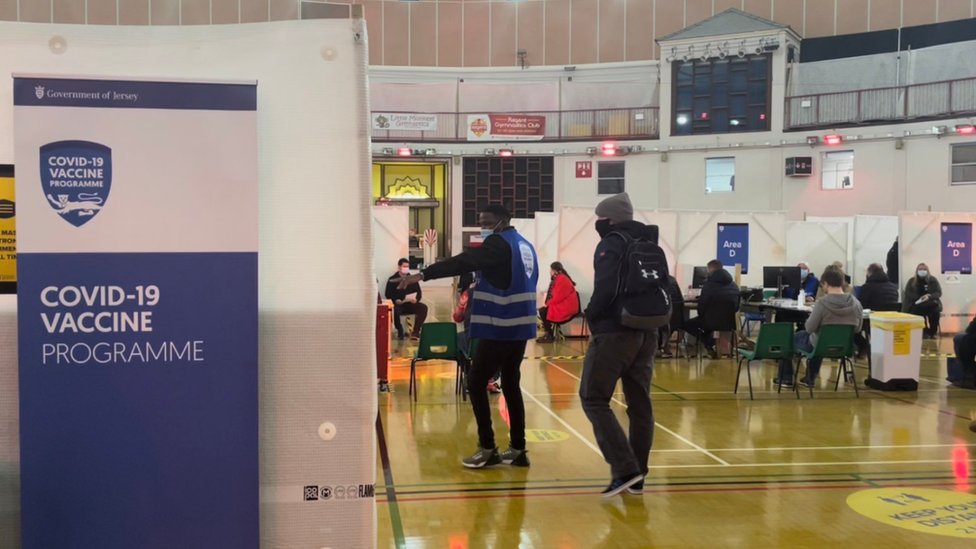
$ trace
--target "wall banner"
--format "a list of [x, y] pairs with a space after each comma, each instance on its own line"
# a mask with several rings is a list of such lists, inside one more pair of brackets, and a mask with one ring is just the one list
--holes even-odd
[[542, 140], [546, 134], [546, 117], [541, 115], [509, 114], [483, 114], [468, 114], [467, 119], [467, 141], [493, 141]]
[[14, 182], [14, 165], [0, 165], [0, 294], [16, 293], [16, 206]]
[[258, 474], [258, 354], [257, 84], [166, 82], [20, 77], [14, 79], [15, 156], [17, 164], [19, 373], [23, 549], [84, 548], [259, 547]]
[[717, 229], [717, 258], [727, 267], [734, 267], [737, 263], [742, 265], [741, 274], [747, 274], [749, 265], [749, 223], [718, 223]]
[[438, 114], [410, 113], [379, 113], [373, 112], [372, 117], [373, 129], [380, 130], [405, 131], [433, 131], [437, 130], [438, 124]]
[[972, 223], [941, 223], [942, 273], [972, 274]]

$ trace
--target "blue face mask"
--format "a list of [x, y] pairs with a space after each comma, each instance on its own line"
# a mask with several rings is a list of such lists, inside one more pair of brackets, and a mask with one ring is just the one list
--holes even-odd
[[800, 269], [801, 278], [805, 278], [808, 276], [809, 272], [807, 269]]
[[481, 235], [483, 240], [486, 239], [494, 233], [501, 221], [499, 221], [494, 227], [490, 229], [486, 229], [482, 228], [481, 231]]
[[928, 276], [928, 271], [924, 270], [920, 270], [919, 272], [918, 270], [918, 276], [922, 278], [924, 278]]

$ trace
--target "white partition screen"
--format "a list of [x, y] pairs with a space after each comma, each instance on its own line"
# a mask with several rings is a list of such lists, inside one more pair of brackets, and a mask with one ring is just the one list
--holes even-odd
[[828, 221], [787, 222], [787, 265], [795, 265], [802, 261], [807, 263], [814, 274], [819, 277], [826, 267], [836, 261], [847, 264], [850, 226], [846, 221], [833, 222]]
[[[911, 212], [899, 214], [900, 247], [901, 255], [899, 268], [900, 274], [899, 284], [904, 296], [904, 289], [919, 263], [926, 263], [932, 275], [939, 280], [943, 293], [942, 300], [943, 308], [941, 328], [944, 333], [953, 333], [965, 330], [970, 320], [976, 312], [976, 275], [971, 274], [951, 275], [943, 273], [942, 243], [942, 224], [968, 223], [976, 226], [976, 214], [958, 213]], [[972, 239], [972, 228], [970, 228], [968, 248], [958, 248], [959, 252], [969, 255], [970, 266], [973, 260]]]
[[[240, 25], [137, 27], [0, 23], [0, 162], [9, 163], [13, 158], [12, 73], [163, 79], [258, 81], [260, 381], [260, 479], [261, 548], [306, 547], [374, 548], [376, 543], [375, 477], [376, 371], [374, 347], [375, 305], [371, 224], [366, 22], [345, 20], [312, 20]], [[0, 343], [0, 547], [19, 548], [19, 460], [16, 437], [16, 390], [9, 382], [16, 377], [16, 346], [9, 336], [10, 306], [3, 304]]]
[[852, 262], [850, 271], [856, 283], [861, 283], [868, 266], [874, 262], [886, 267], [887, 254], [899, 233], [899, 218], [895, 216], [877, 216], [859, 215], [854, 217], [854, 221], [852, 233], [853, 237]]
[[372, 211], [373, 261], [375, 276], [379, 283], [380, 292], [384, 291], [385, 285], [385, 278], [397, 270], [397, 261], [402, 258], [408, 258], [409, 252], [409, 207], [374, 206]]
[[749, 224], [749, 272], [742, 275], [742, 285], [747, 286], [761, 286], [763, 266], [778, 266], [786, 264], [786, 212], [702, 212], [680, 211], [678, 215], [678, 263], [690, 266], [703, 266], [710, 260], [715, 259], [717, 254], [718, 223], [730, 224], [745, 223]]
[[576, 283], [582, 306], [586, 307], [592, 294], [594, 273], [593, 266], [593, 255], [600, 238], [595, 229], [594, 224], [597, 218], [593, 207], [562, 207], [559, 214], [558, 256], [564, 267]]
[[[541, 274], [539, 278], [539, 292], [547, 291], [549, 282], [547, 275], [549, 267], [552, 263], [559, 260], [559, 213], [535, 212], [535, 239], [534, 244], [536, 248]], [[571, 275], [575, 282], [577, 275]]]

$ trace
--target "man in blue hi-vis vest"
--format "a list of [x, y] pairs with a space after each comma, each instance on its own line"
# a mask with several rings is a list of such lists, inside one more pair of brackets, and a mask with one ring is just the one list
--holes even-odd
[[[520, 385], [520, 369], [527, 341], [537, 337], [537, 305], [538, 259], [534, 247], [510, 225], [511, 213], [501, 205], [490, 205], [480, 213], [483, 242], [480, 246], [423, 269], [420, 274], [402, 278], [401, 287], [417, 282], [455, 276], [477, 271], [477, 282], [472, 295], [471, 338], [479, 340], [468, 382], [471, 402], [478, 426], [479, 450], [461, 462], [467, 468], [481, 468], [504, 463], [524, 467], [529, 465], [525, 436], [525, 410]], [[501, 371], [502, 388], [509, 416], [511, 431], [509, 448], [501, 453], [496, 447], [486, 386], [491, 376]]]

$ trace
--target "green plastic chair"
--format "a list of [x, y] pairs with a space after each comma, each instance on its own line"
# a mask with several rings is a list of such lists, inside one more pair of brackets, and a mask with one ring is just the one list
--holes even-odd
[[419, 346], [411, 362], [409, 392], [416, 402], [417, 397], [416, 364], [423, 361], [432, 360], [447, 360], [457, 362], [459, 375], [462, 370], [461, 364], [465, 359], [458, 349], [457, 340], [457, 328], [455, 323], [439, 322], [437, 323], [427, 323], [422, 327]]
[[793, 359], [793, 338], [794, 328], [792, 323], [763, 323], [760, 328], [755, 350], [737, 349], [740, 356], [734, 393], [737, 394], [743, 363], [746, 367], [750, 394], [750, 400], [754, 400], [753, 385], [749, 363], [758, 360], [768, 360]]
[[[794, 380], [799, 381], [799, 370], [801, 359], [824, 358], [840, 359], [841, 369], [835, 382], [835, 391], [839, 390], [839, 383], [842, 376], [846, 379], [849, 374], [855, 389], [856, 397], [859, 398], [859, 391], [852, 359], [855, 351], [854, 336], [854, 325], [827, 325], [821, 327], [818, 333], [817, 344], [812, 352], [797, 350], [798, 358]], [[799, 386], [797, 382], [794, 387], [799, 396]], [[813, 388], [811, 385], [810, 390], [811, 399], [813, 396]]]

